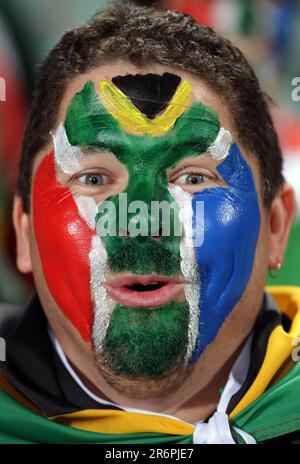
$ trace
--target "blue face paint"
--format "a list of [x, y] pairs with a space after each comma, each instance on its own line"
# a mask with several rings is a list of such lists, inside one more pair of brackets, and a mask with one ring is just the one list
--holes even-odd
[[220, 188], [211, 188], [195, 194], [192, 199], [193, 215], [193, 228], [197, 229], [195, 214], [197, 201], [204, 201], [204, 239], [203, 244], [195, 249], [195, 257], [199, 268], [201, 285], [201, 292], [199, 304], [199, 329], [196, 347], [193, 354], [192, 363], [197, 360], [208, 344], [212, 342], [229, 314], [240, 299], [247, 285], [252, 271], [260, 225], [260, 214], [257, 193], [251, 169], [243, 157], [237, 145], [233, 144], [227, 157], [217, 168], [227, 185]]

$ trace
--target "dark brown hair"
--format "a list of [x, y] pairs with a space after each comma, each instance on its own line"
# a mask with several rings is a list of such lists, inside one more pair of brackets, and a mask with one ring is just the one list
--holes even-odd
[[36, 90], [32, 103], [22, 149], [17, 189], [23, 200], [25, 212], [29, 210], [29, 200], [33, 160], [36, 155], [49, 141], [49, 133], [55, 123], [59, 106], [67, 86], [71, 79], [99, 65], [122, 58], [140, 65], [152, 63], [158, 63], [190, 72], [207, 82], [223, 99], [230, 111], [240, 142], [250, 150], [257, 159], [263, 183], [263, 198], [266, 206], [270, 205], [276, 193], [283, 183], [282, 166], [282, 156], [270, 113], [267, 100], [252, 69], [243, 55], [229, 40], [217, 34], [213, 29], [199, 24], [191, 17], [182, 13], [137, 5], [127, 2], [120, 2], [107, 7], [94, 16], [87, 24], [67, 32], [47, 57], [40, 69]]

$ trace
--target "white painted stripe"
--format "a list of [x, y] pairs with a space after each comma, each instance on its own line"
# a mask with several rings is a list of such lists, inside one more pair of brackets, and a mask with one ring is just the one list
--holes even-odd
[[[106, 290], [103, 284], [106, 280], [107, 269], [107, 254], [101, 238], [96, 233], [92, 238], [91, 249], [89, 254], [90, 268], [90, 287], [93, 305], [94, 306], [93, 337], [95, 347], [98, 353], [101, 353], [103, 349], [103, 344], [109, 324], [111, 315], [116, 304], [108, 295]], [[96, 225], [95, 221], [95, 217], [98, 211], [98, 206], [93, 198], [85, 196], [78, 197], [73, 197], [78, 209], [80, 215], [84, 219], [91, 229], [95, 229]]]
[[78, 209], [78, 211], [81, 217], [85, 220], [87, 224], [92, 230], [96, 228], [96, 223], [95, 218], [98, 212], [98, 207], [96, 201], [91, 197], [81, 195], [77, 197], [73, 197]]
[[50, 132], [53, 140], [55, 154], [55, 158], [56, 162], [63, 172], [70, 174], [74, 174], [81, 169], [80, 162], [84, 156], [82, 152], [80, 147], [73, 146], [69, 143], [65, 129], [64, 125], [61, 123], [54, 132]]
[[181, 268], [182, 276], [190, 283], [185, 285], [185, 296], [189, 306], [188, 344], [185, 358], [185, 362], [188, 363], [195, 348], [199, 329], [199, 308], [200, 284], [197, 265], [195, 259], [195, 251], [193, 245], [193, 239], [192, 220], [193, 216], [192, 203], [192, 196], [177, 185], [169, 188], [169, 192], [180, 206], [179, 218], [182, 225], [183, 236], [180, 242]]
[[219, 161], [223, 160], [228, 156], [230, 148], [232, 141], [232, 137], [230, 132], [222, 127], [221, 127], [218, 134], [216, 138], [209, 148], [208, 147], [207, 152], [211, 154], [212, 158], [217, 161]]
[[103, 345], [105, 337], [109, 324], [111, 316], [116, 304], [108, 295], [104, 286], [103, 285], [106, 279], [107, 267], [107, 254], [104, 246], [99, 236], [95, 235], [92, 240], [92, 248], [89, 257], [90, 261], [91, 283], [91, 291], [95, 309], [93, 329], [93, 338], [96, 351], [100, 354], [103, 350]]

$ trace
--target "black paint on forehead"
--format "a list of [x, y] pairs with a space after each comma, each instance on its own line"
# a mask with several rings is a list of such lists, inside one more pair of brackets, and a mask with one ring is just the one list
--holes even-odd
[[150, 119], [152, 119], [166, 108], [170, 102], [181, 80], [181, 78], [177, 75], [169, 73], [165, 73], [162, 75], [148, 73], [143, 75], [139, 74], [134, 75], [130, 74], [123, 76], [117, 76], [112, 78], [112, 82], [125, 94], [129, 97], [132, 102], [144, 115]]

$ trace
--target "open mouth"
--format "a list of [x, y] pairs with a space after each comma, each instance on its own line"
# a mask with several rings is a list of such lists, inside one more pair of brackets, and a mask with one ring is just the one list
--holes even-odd
[[169, 278], [163, 276], [153, 275], [127, 275], [112, 279], [104, 285], [109, 296], [113, 299], [125, 306], [138, 307], [156, 307], [164, 304], [176, 298], [182, 289], [183, 284], [182, 280]]

